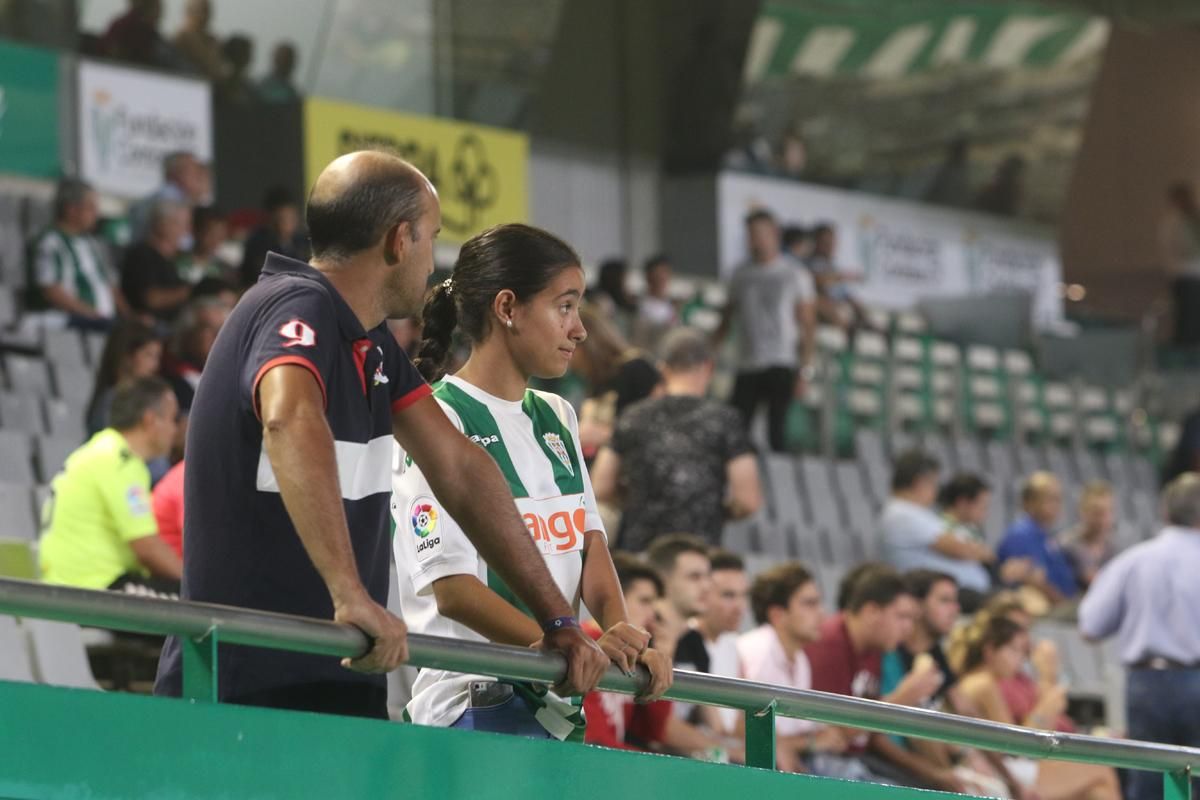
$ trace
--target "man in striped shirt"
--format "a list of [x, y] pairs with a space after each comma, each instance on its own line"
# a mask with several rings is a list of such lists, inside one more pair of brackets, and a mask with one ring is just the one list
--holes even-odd
[[97, 221], [97, 202], [94, 190], [84, 181], [64, 178], [58, 185], [54, 200], [54, 223], [30, 242], [27, 257], [28, 284], [27, 309], [40, 317], [47, 327], [69, 326], [90, 330], [108, 330], [117, 314], [124, 310], [124, 300], [114, 282], [103, 247], [89, 235]]

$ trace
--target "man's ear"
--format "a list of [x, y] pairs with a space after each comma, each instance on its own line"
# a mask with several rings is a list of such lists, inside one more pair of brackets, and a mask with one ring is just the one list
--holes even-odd
[[407, 221], [402, 221], [389, 228], [384, 238], [384, 260], [391, 267], [403, 261], [411, 240], [411, 223]]

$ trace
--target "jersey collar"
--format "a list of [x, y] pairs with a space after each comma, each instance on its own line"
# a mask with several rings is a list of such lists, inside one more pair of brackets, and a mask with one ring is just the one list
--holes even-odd
[[286, 274], [317, 281], [326, 288], [333, 300], [340, 330], [346, 341], [357, 341], [367, 338], [367, 332], [348, 304], [333, 285], [322, 273], [305, 262], [272, 251], [267, 254], [260, 277], [260, 281], [270, 275]]

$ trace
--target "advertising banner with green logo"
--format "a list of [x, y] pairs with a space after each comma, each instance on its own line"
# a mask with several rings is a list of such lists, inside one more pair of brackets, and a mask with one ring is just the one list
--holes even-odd
[[53, 52], [0, 41], [0, 173], [14, 173], [43, 177], [55, 177], [60, 173], [58, 94], [58, 56]]

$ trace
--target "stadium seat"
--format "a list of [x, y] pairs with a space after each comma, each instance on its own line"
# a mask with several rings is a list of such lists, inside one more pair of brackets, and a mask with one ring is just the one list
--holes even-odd
[[24, 630], [16, 618], [8, 616], [0, 616], [0, 680], [24, 682], [35, 682], [27, 640]]
[[85, 426], [81, 410], [66, 400], [61, 399], [43, 398], [43, 409], [50, 434], [56, 438], [70, 440], [77, 443], [83, 443], [85, 436]]
[[84, 333], [83, 339], [88, 357], [88, 363], [99, 366], [106, 339], [105, 334], [96, 332]]
[[31, 643], [34, 676], [41, 683], [80, 689], [100, 690], [90, 667], [80, 627], [73, 624], [37, 619], [27, 619], [22, 622]]
[[833, 488], [829, 470], [829, 463], [826, 459], [815, 457], [802, 457], [799, 464], [810, 511], [809, 520], [815, 527], [840, 528], [843, 524], [838, 498]]
[[35, 436], [34, 449], [35, 457], [41, 482], [48, 483], [61, 471], [68, 456], [81, 445], [77, 438], [64, 438], [48, 436]]
[[0, 538], [35, 541], [38, 537], [40, 527], [34, 512], [32, 495], [28, 486], [16, 484], [0, 483], [0, 507], [5, 511], [0, 518]]
[[10, 354], [5, 357], [4, 363], [7, 375], [9, 388], [14, 392], [43, 396], [51, 393], [51, 383], [46, 361], [41, 358]]
[[10, 287], [6, 286], [0, 285], [0, 328], [8, 328], [17, 320], [18, 312], [18, 307], [14, 292]]
[[76, 330], [65, 329], [46, 332], [43, 347], [45, 357], [55, 370], [65, 367], [77, 367], [86, 369], [88, 361], [82, 338]]
[[42, 416], [41, 404], [37, 395], [24, 393], [0, 392], [0, 426], [6, 429], [21, 431], [27, 433], [45, 433], [45, 423]]
[[58, 390], [57, 397], [67, 403], [78, 415], [82, 419], [94, 387], [94, 375], [88, 368], [59, 369], [55, 368], [55, 382]]
[[35, 484], [29, 435], [21, 431], [0, 430], [0, 481], [28, 486]]

